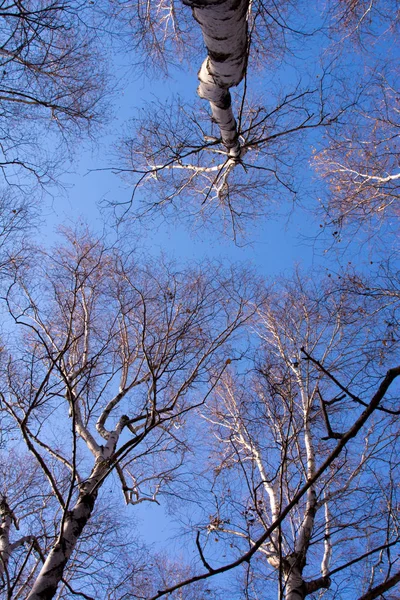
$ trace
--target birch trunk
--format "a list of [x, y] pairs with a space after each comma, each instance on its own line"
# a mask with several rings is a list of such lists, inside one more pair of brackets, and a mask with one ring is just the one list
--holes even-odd
[[31, 544], [38, 552], [40, 555], [40, 549], [36, 538], [31, 535], [23, 536], [13, 542], [10, 541], [10, 532], [12, 524], [14, 524], [15, 529], [19, 531], [19, 525], [17, 520], [7, 501], [7, 497], [3, 497], [0, 503], [0, 516], [1, 520], [0, 529], [0, 580], [5, 574], [5, 579], [8, 580], [8, 563], [14, 551], [20, 547], [27, 543]]
[[321, 589], [330, 589], [331, 581], [328, 575], [323, 575], [322, 577], [309, 581], [305, 581], [303, 577], [303, 570], [305, 566], [305, 559], [295, 553], [284, 558], [283, 563], [283, 570], [285, 586], [285, 600], [303, 600], [309, 595]]
[[184, 4], [192, 7], [193, 15], [201, 28], [208, 55], [202, 65], [198, 76], [200, 81], [198, 92], [200, 97], [209, 101], [213, 118], [220, 130], [222, 141], [232, 158], [240, 158], [240, 147], [236, 121], [233, 114], [229, 89], [239, 84], [245, 75], [247, 63], [247, 48], [248, 44], [247, 27], [247, 14], [249, 6], [249, 0], [183, 0]]
[[72, 511], [67, 513], [62, 531], [56, 543], [50, 552], [44, 564], [27, 599], [28, 600], [49, 600], [54, 597], [58, 586], [63, 576], [65, 567], [75, 548], [78, 540], [85, 526], [90, 518], [96, 499], [97, 493], [91, 494], [80, 494], [77, 502]]
[[7, 567], [11, 553], [11, 550], [9, 537], [10, 529], [12, 522], [12, 514], [5, 498], [2, 498], [0, 505], [0, 514], [1, 518], [0, 533], [0, 577], [7, 571]]
[[89, 477], [81, 486], [77, 501], [72, 510], [66, 512], [61, 532], [56, 543], [48, 555], [27, 599], [28, 600], [50, 600], [55, 595], [58, 585], [62, 579], [65, 567], [75, 548], [81, 534], [91, 516], [99, 490], [109, 471], [110, 459], [115, 449], [120, 431], [110, 434], [108, 441], [99, 454]]
[[285, 591], [285, 600], [304, 600], [307, 594], [306, 586], [302, 574], [302, 568], [299, 562], [299, 558], [295, 556], [287, 557], [284, 561], [285, 565], [284, 569]]

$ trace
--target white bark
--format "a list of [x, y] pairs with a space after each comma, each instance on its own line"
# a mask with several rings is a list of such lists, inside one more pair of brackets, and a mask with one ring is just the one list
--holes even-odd
[[38, 549], [38, 544], [36, 538], [33, 536], [24, 536], [13, 542], [10, 541], [10, 532], [12, 524], [14, 523], [15, 529], [19, 530], [18, 522], [13, 512], [8, 504], [6, 497], [3, 497], [0, 502], [0, 571], [0, 579], [5, 573], [7, 579], [8, 564], [14, 550], [26, 543], [33, 544], [36, 549]]
[[93, 510], [99, 489], [109, 472], [110, 460], [114, 452], [121, 432], [127, 421], [127, 417], [122, 417], [114, 431], [110, 433], [107, 442], [104, 447], [99, 447], [95, 464], [90, 475], [85, 482], [81, 484], [77, 501], [72, 510], [65, 513], [61, 531], [57, 541], [48, 555], [27, 599], [28, 600], [49, 600], [53, 597], [62, 578], [65, 567], [75, 548], [79, 538], [83, 530], [90, 518]]
[[305, 515], [300, 530], [295, 552], [290, 556], [284, 558], [285, 600], [302, 600], [312, 593], [322, 588], [328, 589], [331, 585], [331, 581], [329, 577], [329, 566], [332, 548], [330, 538], [330, 524], [328, 506], [327, 502], [325, 505], [325, 519], [326, 517], [324, 548], [324, 554], [321, 566], [322, 576], [319, 578], [308, 582], [303, 579], [303, 570], [306, 564], [307, 552], [314, 524], [316, 509], [316, 494], [313, 488], [310, 488], [307, 498], [307, 503]]
[[327, 501], [325, 504], [325, 525], [324, 548], [324, 553], [321, 565], [321, 573], [323, 577], [328, 577], [331, 557], [332, 555], [332, 547], [330, 527], [330, 518], [329, 505]]
[[354, 183], [371, 183], [384, 184], [399, 180], [400, 178], [400, 173], [392, 174], [381, 176], [372, 175], [368, 173], [358, 171], [354, 169], [345, 166], [339, 163], [331, 163], [338, 173], [344, 173], [349, 174], [354, 176]]
[[239, 84], [245, 75], [247, 62], [247, 16], [249, 5], [249, 0], [183, 0], [185, 4], [192, 7], [194, 17], [200, 25], [208, 54], [202, 65], [198, 76], [200, 81], [198, 93], [201, 98], [207, 99], [210, 103], [213, 118], [220, 129], [222, 141], [233, 158], [238, 158], [240, 154], [237, 126], [232, 110], [230, 88]]
[[[307, 554], [314, 527], [315, 517], [317, 509], [317, 498], [315, 487], [311, 486], [307, 492], [307, 500], [303, 519], [299, 529], [294, 552], [283, 559], [283, 569], [285, 584], [285, 600], [302, 600], [312, 592], [324, 587], [329, 587], [331, 581], [325, 575], [317, 580], [306, 582], [303, 577], [303, 571], [306, 564]], [[310, 418], [310, 413], [315, 391], [310, 391], [304, 382], [298, 367], [293, 367], [289, 362], [298, 384], [301, 396], [304, 425], [304, 444], [306, 452], [306, 476], [309, 481], [314, 477], [316, 469], [316, 460]], [[286, 361], [286, 357], [282, 347], [281, 354]]]
[[9, 537], [12, 520], [12, 514], [8, 506], [7, 502], [5, 498], [3, 498], [0, 504], [0, 515], [1, 519], [0, 530], [0, 575], [1, 577], [5, 571], [6, 573], [9, 559], [11, 555], [11, 546]]
[[64, 524], [59, 537], [49, 554], [41, 570], [29, 595], [27, 600], [50, 600], [55, 595], [57, 587], [62, 578], [65, 566], [70, 557], [83, 530], [91, 515], [98, 492], [86, 494], [82, 491], [79, 495], [78, 500], [73, 509], [66, 514]]

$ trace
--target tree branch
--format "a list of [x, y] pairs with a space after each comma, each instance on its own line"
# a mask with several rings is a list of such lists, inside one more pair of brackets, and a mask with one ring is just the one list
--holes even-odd
[[197, 581], [203, 580], [215, 575], [224, 573], [237, 567], [246, 562], [249, 562], [254, 555], [283, 521], [293, 508], [307, 492], [320, 478], [323, 474], [340, 454], [350, 440], [356, 436], [377, 408], [392, 383], [400, 374], [400, 366], [388, 370], [377, 391], [366, 408], [354, 424], [343, 436], [343, 437], [321, 466], [317, 469], [313, 477], [309, 479], [282, 511], [279, 517], [271, 525], [249, 550], [238, 559], [219, 568], [215, 569], [213, 573], [208, 572], [203, 574], [197, 575], [168, 588], [161, 590], [149, 600], [155, 600], [174, 591]]

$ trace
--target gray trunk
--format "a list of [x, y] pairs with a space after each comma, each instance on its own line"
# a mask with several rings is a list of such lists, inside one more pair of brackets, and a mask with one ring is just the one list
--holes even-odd
[[302, 570], [297, 557], [289, 557], [285, 559], [284, 575], [285, 583], [285, 600], [304, 600], [307, 594], [307, 587], [302, 575]]

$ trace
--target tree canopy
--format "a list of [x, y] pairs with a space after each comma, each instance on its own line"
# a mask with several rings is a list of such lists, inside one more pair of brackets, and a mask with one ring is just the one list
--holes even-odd
[[[110, 600], [173, 598], [183, 600], [339, 599], [352, 600], [395, 599], [399, 588], [399, 327], [398, 192], [400, 180], [398, 142], [399, 116], [398, 44], [399, 4], [396, 0], [343, 1], [318, 4], [237, 0], [175, 0], [75, 2], [25, 0], [1, 4], [0, 218], [0, 278], [2, 321], [0, 356], [0, 594], [9, 600], [73, 599]], [[103, 204], [101, 232], [78, 216], [37, 240], [46, 194], [61, 203], [62, 176], [75, 158], [81, 161], [84, 143], [102, 146], [112, 140], [113, 150], [107, 168], [127, 186]], [[212, 240], [240, 247], [268, 217], [282, 234], [271, 254], [262, 254], [262, 275], [250, 264], [212, 256]], [[173, 260], [174, 242], [154, 252], [160, 214], [167, 224], [208, 225], [207, 258]], [[279, 275], [273, 261], [284, 252], [283, 229], [301, 213], [315, 251], [310, 268], [303, 266], [301, 245], [296, 266]], [[122, 134], [116, 125], [117, 97], [136, 77], [160, 86], [160, 96], [147, 94], [142, 105], [121, 116]], [[169, 541], [152, 547], [147, 520], [146, 506], [162, 511]], [[198, 89], [187, 86], [198, 72]], [[168, 97], [160, 79], [168, 80]]]

